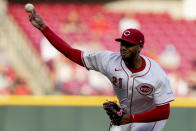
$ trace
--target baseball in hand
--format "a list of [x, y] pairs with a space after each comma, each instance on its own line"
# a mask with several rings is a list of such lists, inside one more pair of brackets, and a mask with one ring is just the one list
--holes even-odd
[[32, 12], [34, 8], [33, 4], [32, 4], [29, 3], [25, 5], [25, 8], [26, 12]]

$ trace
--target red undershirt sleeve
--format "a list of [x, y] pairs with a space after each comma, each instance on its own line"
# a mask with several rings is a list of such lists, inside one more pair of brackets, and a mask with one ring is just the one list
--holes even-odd
[[167, 119], [169, 118], [170, 110], [170, 106], [169, 104], [165, 104], [167, 105], [158, 106], [155, 108], [147, 112], [135, 114], [134, 115], [130, 115], [130, 122], [152, 122], [162, 120]]
[[81, 50], [75, 49], [73, 48], [69, 45], [63, 40], [54, 33], [50, 28], [46, 26], [42, 31], [43, 34], [55, 48], [68, 58], [72, 61], [82, 66], [84, 66], [81, 58], [82, 52]]

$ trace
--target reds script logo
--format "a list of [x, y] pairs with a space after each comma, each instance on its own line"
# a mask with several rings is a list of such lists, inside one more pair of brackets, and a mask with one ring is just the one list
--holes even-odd
[[154, 87], [153, 86], [149, 84], [144, 83], [139, 85], [136, 87], [136, 88], [139, 93], [143, 95], [147, 95], [151, 94], [154, 90]]
[[128, 36], [132, 33], [130, 31], [126, 31], [122, 34], [124, 34], [124, 36]]

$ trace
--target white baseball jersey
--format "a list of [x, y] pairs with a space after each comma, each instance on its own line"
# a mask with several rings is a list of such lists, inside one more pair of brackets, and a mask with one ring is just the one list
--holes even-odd
[[141, 57], [145, 60], [146, 64], [145, 69], [139, 72], [132, 73], [126, 66], [119, 52], [103, 51], [105, 52], [89, 53], [84, 52], [82, 56], [83, 63], [88, 70], [95, 70], [100, 72], [103, 74], [112, 82], [115, 93], [117, 95], [121, 108], [125, 109], [129, 115], [130, 112], [131, 114], [142, 113], [152, 109], [158, 106], [166, 104], [174, 100], [173, 92], [166, 74], [162, 69], [155, 61], [151, 59], [141, 55]]

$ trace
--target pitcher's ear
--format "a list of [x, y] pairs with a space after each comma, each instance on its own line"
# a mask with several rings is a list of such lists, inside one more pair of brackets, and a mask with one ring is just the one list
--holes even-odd
[[145, 46], [142, 44], [140, 44], [140, 48], [143, 48]]

